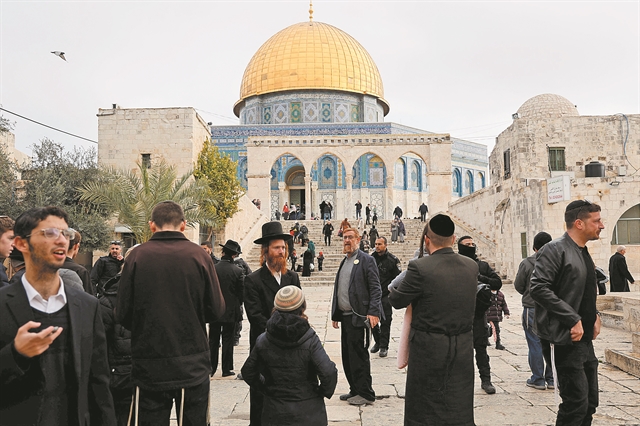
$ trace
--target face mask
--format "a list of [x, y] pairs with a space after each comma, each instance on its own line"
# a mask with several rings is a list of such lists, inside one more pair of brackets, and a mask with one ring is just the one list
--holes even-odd
[[476, 255], [476, 247], [474, 246], [472, 247], [461, 244], [458, 244], [458, 250], [459, 254], [468, 257], [472, 259], [475, 259]]

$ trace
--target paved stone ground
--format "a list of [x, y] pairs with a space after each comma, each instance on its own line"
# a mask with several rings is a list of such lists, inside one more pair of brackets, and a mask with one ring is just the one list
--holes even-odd
[[[512, 313], [512, 318], [503, 320], [501, 336], [507, 351], [497, 351], [492, 346], [488, 349], [491, 360], [493, 382], [497, 389], [496, 395], [487, 395], [481, 390], [478, 375], [475, 379], [475, 420], [477, 425], [549, 425], [554, 423], [557, 409], [553, 390], [541, 391], [526, 387], [525, 382], [530, 375], [527, 360], [527, 347], [520, 320], [521, 312], [520, 296], [510, 284], [503, 289]], [[338, 395], [348, 391], [348, 386], [342, 370], [340, 352], [340, 332], [331, 328], [330, 311], [331, 287], [312, 287], [305, 289], [308, 306], [307, 313], [311, 323], [325, 344], [325, 349], [339, 369], [339, 382], [334, 397], [326, 402], [330, 426], [352, 426], [401, 425], [403, 421], [405, 381], [406, 370], [397, 370], [396, 365], [397, 342], [404, 311], [394, 311], [394, 320], [392, 328], [392, 342], [387, 359], [372, 355], [372, 372], [374, 389], [380, 399], [372, 406], [354, 407], [338, 400]], [[595, 343], [596, 353], [601, 363], [599, 369], [600, 405], [595, 416], [594, 425], [640, 425], [640, 380], [604, 363], [604, 348], [631, 349], [630, 334], [606, 327]], [[230, 378], [222, 378], [219, 370], [211, 382], [211, 425], [247, 426], [249, 417], [249, 388], [244, 382]], [[239, 372], [248, 354], [248, 321], [244, 322], [241, 343], [235, 350], [235, 371]]]

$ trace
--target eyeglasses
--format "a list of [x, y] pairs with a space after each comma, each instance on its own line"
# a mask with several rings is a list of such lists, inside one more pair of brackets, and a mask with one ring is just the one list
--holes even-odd
[[593, 204], [593, 203], [586, 199], [582, 200], [580, 200], [574, 201], [575, 205], [570, 209], [569, 209], [565, 211], [570, 211], [588, 206]]
[[354, 236], [343, 236], [343, 240], [354, 240], [357, 238]]
[[115, 244], [116, 245], [122, 245], [122, 242], [119, 240], [113, 240], [115, 241], [111, 241], [110, 244], [111, 245]]
[[[75, 238], [76, 231], [71, 228], [66, 229], [52, 228], [44, 228], [35, 232], [42, 232], [46, 239], [57, 239], [61, 234], [69, 241]], [[25, 236], [25, 238], [31, 237], [34, 233]]]

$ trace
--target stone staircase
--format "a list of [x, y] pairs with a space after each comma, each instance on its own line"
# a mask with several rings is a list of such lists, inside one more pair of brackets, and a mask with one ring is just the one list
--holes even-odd
[[[337, 235], [340, 221], [332, 221], [335, 230], [332, 237], [331, 246], [325, 246], [322, 234], [323, 220], [300, 220], [299, 225], [305, 224], [309, 230], [309, 239], [315, 243], [316, 257], [321, 250], [325, 258], [323, 265], [323, 271], [318, 271], [316, 266], [310, 277], [300, 277], [302, 286], [328, 286], [333, 285], [340, 263], [344, 256], [342, 249], [342, 241]], [[405, 243], [391, 243], [391, 220], [380, 220], [376, 227], [380, 236], [386, 237], [388, 241], [388, 250], [401, 260], [401, 269], [405, 270], [409, 262], [413, 257], [420, 244], [420, 240], [425, 224], [418, 219], [403, 220], [406, 230]], [[243, 257], [253, 270], [259, 268], [259, 247], [254, 244], [250, 246], [243, 246], [244, 252]], [[298, 264], [302, 264], [302, 256], [306, 248], [297, 243], [295, 247], [298, 257]], [[285, 233], [294, 225], [296, 221], [281, 221]], [[356, 220], [349, 222], [353, 225], [357, 224]], [[494, 268], [494, 263], [489, 261], [490, 265]], [[505, 285], [511, 282], [505, 279]], [[370, 226], [364, 228], [369, 231]], [[469, 235], [476, 237], [471, 232]], [[374, 251], [372, 247], [370, 254]]]
[[636, 292], [634, 293], [610, 293], [604, 296], [598, 296], [597, 303], [597, 307], [601, 314], [601, 319], [604, 326], [626, 331], [631, 333], [631, 351], [623, 351], [615, 349], [605, 349], [605, 358], [607, 362], [633, 375], [640, 377], [640, 294]]

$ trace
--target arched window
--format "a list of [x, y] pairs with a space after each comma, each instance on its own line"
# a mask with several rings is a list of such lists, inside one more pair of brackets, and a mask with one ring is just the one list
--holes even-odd
[[381, 158], [376, 155], [372, 155], [369, 159], [368, 163], [369, 169], [369, 186], [376, 187], [384, 187], [385, 184], [384, 179], [384, 164]]
[[480, 188], [484, 188], [486, 184], [485, 179], [485, 174], [481, 172], [478, 173], [478, 178], [480, 186]]
[[417, 161], [413, 161], [411, 164], [410, 181], [411, 182], [410, 186], [412, 189], [416, 189], [419, 191], [421, 187], [421, 173], [419, 165]]
[[320, 160], [320, 164], [318, 172], [318, 178], [319, 188], [326, 189], [336, 189], [336, 180], [337, 176], [336, 169], [336, 163], [334, 159], [330, 156], [326, 156]]
[[640, 204], [637, 204], [625, 212], [618, 221], [613, 231], [612, 240], [611, 245], [627, 244], [640, 244]]
[[474, 192], [474, 190], [473, 173], [471, 171], [467, 171], [465, 179], [465, 189], [468, 194], [470, 194]]
[[453, 170], [452, 177], [452, 191], [455, 195], [460, 196], [462, 196], [461, 175], [460, 170], [456, 168], [456, 169]]
[[355, 189], [360, 188], [361, 184], [360, 162], [359, 158], [355, 163], [352, 169], [352, 175], [353, 179], [352, 184], [352, 188]]
[[403, 159], [399, 157], [395, 164], [395, 187], [401, 189], [406, 189], [405, 180], [405, 163]]

